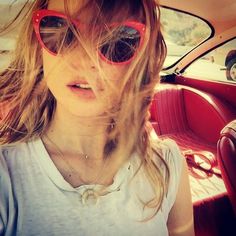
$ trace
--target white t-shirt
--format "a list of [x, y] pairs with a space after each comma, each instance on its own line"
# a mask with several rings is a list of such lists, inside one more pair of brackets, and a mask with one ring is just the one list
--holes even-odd
[[85, 236], [149, 236], [156, 235], [164, 236], [169, 234], [166, 225], [169, 212], [174, 203], [179, 183], [183, 159], [177, 146], [174, 142], [170, 140], [160, 141], [163, 151], [164, 158], [169, 165], [171, 176], [168, 194], [165, 198], [161, 209], [151, 220], [144, 222], [140, 221], [154, 212], [150, 209], [143, 209], [143, 204], [140, 200], [150, 200], [152, 196], [152, 189], [143, 172], [142, 167], [131, 183], [130, 181], [136, 170], [140, 159], [134, 154], [127, 163], [125, 163], [115, 176], [113, 184], [108, 187], [110, 193], [100, 197], [97, 204], [85, 204], [81, 201], [81, 197], [84, 191], [89, 188], [97, 188], [100, 186], [88, 185], [84, 185], [74, 189], [68, 182], [66, 182], [50, 158], [40, 138], [33, 141], [16, 145], [11, 147], [4, 147], [0, 148], [0, 235], [11, 236], [15, 235], [26, 236], [34, 236], [38, 235], [45, 236], [66, 236], [78, 235]]

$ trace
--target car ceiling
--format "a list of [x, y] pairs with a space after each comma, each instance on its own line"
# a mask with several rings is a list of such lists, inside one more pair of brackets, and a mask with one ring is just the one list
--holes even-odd
[[[236, 0], [159, 0], [160, 4], [163, 6], [177, 9], [179, 10], [188, 12], [192, 14], [200, 17], [206, 20], [214, 27], [216, 32], [221, 32], [236, 25]], [[4, 4], [3, 6], [7, 4], [7, 1], [3, 1], [0, 4]], [[23, 0], [20, 1], [18, 0], [17, 4], [18, 3], [22, 4]], [[12, 1], [14, 0], [10, 1], [9, 0], [9, 4], [15, 1]], [[15, 5], [14, 3], [13, 6]]]
[[221, 32], [226, 30], [236, 25], [236, 1], [234, 0], [179, 0], [161, 0], [159, 1], [162, 6], [173, 8], [183, 11], [188, 12], [192, 14], [200, 17], [206, 20], [215, 28], [215, 32]]

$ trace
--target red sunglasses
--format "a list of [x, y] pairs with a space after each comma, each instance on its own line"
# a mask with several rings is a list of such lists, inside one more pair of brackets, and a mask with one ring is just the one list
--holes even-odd
[[[51, 54], [55, 56], [62, 52], [63, 52], [63, 48], [67, 48], [75, 42], [76, 38], [68, 23], [68, 19], [66, 15], [62, 13], [51, 10], [43, 9], [43, 10], [34, 11], [32, 20], [35, 32], [41, 46], [45, 49]], [[115, 37], [115, 39], [108, 42], [99, 47], [98, 50], [100, 57], [108, 63], [115, 64], [127, 64], [134, 58], [137, 53], [138, 49], [142, 46], [144, 39], [145, 25], [139, 22], [131, 21], [127, 21], [121, 24], [116, 23], [109, 26], [112, 28], [118, 27], [116, 32], [119, 37]], [[81, 28], [81, 23], [77, 20], [72, 19], [73, 26], [77, 28]]]

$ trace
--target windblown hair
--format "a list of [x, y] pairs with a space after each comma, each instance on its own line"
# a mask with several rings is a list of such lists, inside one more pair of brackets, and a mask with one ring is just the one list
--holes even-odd
[[[94, 25], [103, 23], [106, 26], [108, 22], [114, 22], [118, 19], [124, 21], [131, 16], [141, 19], [146, 26], [145, 37], [148, 38], [142, 46], [134, 60], [130, 63], [129, 68], [123, 79], [119, 83], [119, 89], [109, 82], [109, 75], [104, 74], [99, 64], [98, 57], [93, 54], [89, 48], [88, 44], [69, 21], [70, 27], [77, 37], [80, 44], [84, 50], [97, 66], [107, 90], [112, 90], [116, 95], [116, 100], [115, 105], [110, 106], [103, 116], [111, 120], [107, 125], [107, 142], [104, 148], [104, 154], [110, 158], [114, 158], [118, 165], [128, 159], [133, 152], [138, 153], [147, 176], [154, 191], [154, 197], [144, 204], [147, 207], [155, 209], [155, 213], [159, 211], [168, 188], [169, 174], [169, 169], [162, 157], [161, 151], [157, 144], [151, 143], [149, 124], [149, 109], [154, 94], [155, 88], [159, 81], [159, 73], [162, 67], [166, 53], [166, 48], [161, 31], [160, 16], [160, 12], [158, 4], [155, 0], [129, 0], [123, 1], [87, 0], [81, 11], [93, 11], [90, 21], [94, 24], [89, 24], [88, 32], [93, 32], [90, 42], [92, 44], [97, 43], [98, 45], [111, 40], [109, 32], [104, 36], [101, 31], [95, 32]], [[3, 119], [0, 123], [0, 144], [2, 145], [28, 141], [28, 140], [43, 136], [52, 121], [56, 105], [56, 101], [44, 82], [44, 74], [42, 60], [41, 49], [33, 29], [32, 20], [32, 12], [39, 9], [47, 8], [48, 0], [39, 0], [32, 2], [28, 2], [27, 7], [28, 11], [23, 11], [25, 16], [21, 19], [23, 31], [21, 31], [15, 52], [15, 56], [9, 67], [0, 73], [0, 104], [7, 104], [7, 111]], [[157, 157], [167, 170], [163, 171], [153, 160], [153, 155]], [[65, 0], [65, 11], [71, 20], [73, 17], [69, 11], [68, 4], [70, 0]], [[105, 95], [101, 99], [108, 100]], [[11, 24], [15, 24], [18, 18]], [[163, 173], [167, 173], [165, 177]]]

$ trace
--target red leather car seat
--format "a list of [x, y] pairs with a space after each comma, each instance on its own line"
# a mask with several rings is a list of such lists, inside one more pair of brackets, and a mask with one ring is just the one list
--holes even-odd
[[224, 127], [221, 132], [219, 142], [218, 140], [217, 149], [217, 155], [219, 164], [221, 169], [222, 175], [228, 194], [234, 210], [236, 216], [236, 120], [233, 120]]

